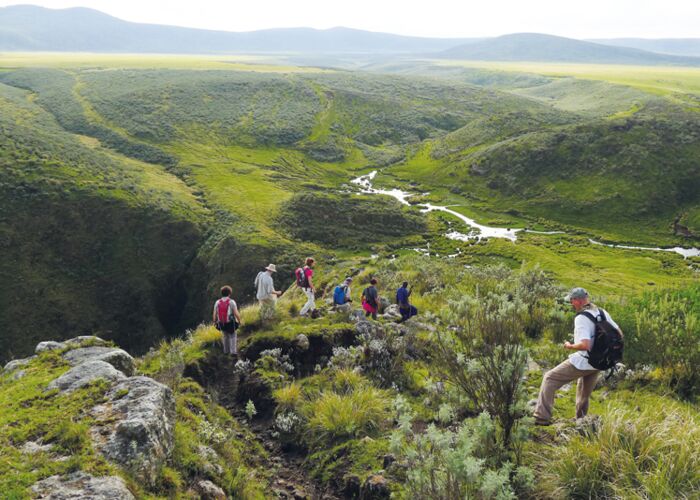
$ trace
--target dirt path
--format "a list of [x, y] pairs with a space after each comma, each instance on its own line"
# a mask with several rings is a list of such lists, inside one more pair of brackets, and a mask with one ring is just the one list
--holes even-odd
[[295, 452], [284, 451], [272, 434], [272, 421], [268, 419], [249, 422], [242, 405], [236, 401], [236, 395], [240, 379], [239, 375], [224, 378], [217, 385], [219, 403], [226, 408], [241, 425], [248, 428], [267, 452], [268, 457], [263, 466], [270, 475], [271, 479], [271, 493], [273, 498], [298, 500], [334, 500], [342, 498], [311, 479], [303, 464], [305, 456]]

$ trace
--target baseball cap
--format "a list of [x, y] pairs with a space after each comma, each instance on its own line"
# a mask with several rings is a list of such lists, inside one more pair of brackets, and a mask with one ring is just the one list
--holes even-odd
[[569, 292], [565, 298], [567, 301], [573, 299], [580, 299], [587, 298], [589, 295], [587, 291], [583, 288], [579, 287], [575, 287], [577, 288], [574, 288]]

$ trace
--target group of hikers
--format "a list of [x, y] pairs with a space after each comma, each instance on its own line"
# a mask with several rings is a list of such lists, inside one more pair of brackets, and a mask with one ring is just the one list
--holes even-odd
[[[236, 302], [231, 298], [232, 288], [227, 285], [220, 289], [221, 297], [214, 303], [213, 322], [222, 333], [224, 354], [237, 355], [237, 330], [241, 323], [241, 318]], [[256, 275], [254, 283], [260, 308], [260, 319], [263, 324], [268, 322], [274, 317], [277, 299], [284, 293], [275, 289], [273, 277], [277, 270], [275, 264], [270, 264]], [[304, 265], [294, 270], [295, 285], [304, 293], [306, 301], [298, 313], [303, 317], [318, 317], [315, 301], [316, 290], [313, 281], [315, 258], [305, 258]], [[377, 286], [378, 282], [377, 278], [372, 278], [368, 287], [363, 290], [361, 297], [362, 308], [366, 317], [371, 317], [376, 321], [381, 302]], [[406, 281], [396, 292], [396, 301], [401, 317], [397, 322], [402, 322], [418, 314], [417, 308], [410, 303], [411, 291]], [[352, 302], [351, 287], [354, 278], [348, 277], [334, 289], [332, 306], [334, 310], [349, 309], [348, 305]]]
[[[574, 352], [564, 361], [544, 374], [533, 414], [536, 425], [550, 425], [552, 421], [555, 392], [567, 383], [577, 381], [576, 400], [576, 418], [582, 418], [587, 415], [590, 397], [603, 370], [613, 370], [622, 358], [623, 334], [619, 327], [605, 310], [591, 302], [588, 292], [582, 288], [573, 288], [566, 298], [576, 312], [574, 323], [574, 342], [564, 342], [563, 348]], [[237, 355], [237, 340], [236, 331], [242, 320], [235, 301], [231, 298], [232, 288], [224, 285], [221, 289], [221, 298], [214, 303], [213, 319], [218, 329], [222, 331], [224, 353]], [[277, 267], [271, 263], [255, 277], [255, 283], [260, 309], [261, 321], [267, 321], [273, 316], [277, 299], [283, 292], [274, 289], [273, 277]], [[313, 279], [315, 260], [307, 257], [303, 266], [295, 270], [296, 285], [304, 292], [307, 299], [299, 314], [305, 316], [316, 317], [315, 290]], [[367, 316], [376, 320], [381, 303], [377, 278], [371, 278], [369, 286], [361, 293], [362, 308]], [[419, 313], [410, 302], [411, 291], [406, 281], [396, 292], [396, 301], [402, 318], [397, 321], [402, 322]], [[333, 308], [337, 310], [350, 310], [352, 277], [347, 277], [342, 283], [335, 287], [333, 295]]]

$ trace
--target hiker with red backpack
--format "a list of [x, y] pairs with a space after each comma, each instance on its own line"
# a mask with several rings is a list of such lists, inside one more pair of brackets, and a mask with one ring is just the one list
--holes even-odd
[[623, 342], [623, 333], [606, 311], [591, 302], [587, 291], [582, 288], [574, 288], [566, 297], [576, 311], [574, 327], [574, 343], [564, 342], [563, 347], [574, 352], [568, 359], [549, 371], [544, 375], [534, 413], [536, 425], [551, 425], [555, 391], [567, 383], [577, 380], [576, 405], [576, 418], [582, 418], [587, 414], [590, 396], [597, 383], [601, 371], [615, 369], [616, 364], [622, 360]]
[[236, 302], [231, 298], [232, 288], [227, 285], [221, 288], [221, 298], [215, 302], [213, 312], [213, 320], [217, 329], [222, 332], [222, 338], [223, 350], [225, 354], [229, 354], [233, 356], [237, 356], [237, 335], [236, 331], [241, 323], [241, 317], [237, 308]]
[[315, 290], [312, 277], [313, 275], [313, 268], [316, 260], [310, 257], [305, 260], [305, 265], [302, 267], [295, 270], [296, 285], [302, 289], [307, 298], [307, 301], [300, 311], [300, 316], [306, 316], [310, 311], [313, 318], [315, 311]]

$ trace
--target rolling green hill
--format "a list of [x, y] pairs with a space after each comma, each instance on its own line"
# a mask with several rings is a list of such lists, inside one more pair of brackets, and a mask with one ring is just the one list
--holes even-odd
[[[693, 280], [693, 272], [679, 255], [627, 253], [588, 245], [587, 237], [649, 245], [696, 245], [700, 234], [698, 168], [700, 121], [689, 98], [662, 97], [623, 85], [565, 77], [454, 67], [438, 78], [436, 69], [395, 67], [403, 75], [339, 71], [245, 71], [214, 69], [154, 69], [141, 59], [122, 69], [99, 59], [93, 64], [55, 64], [53, 68], [6, 68], [0, 75], [3, 114], [0, 118], [1, 261], [2, 280], [15, 285], [0, 291], [1, 353], [22, 354], [39, 339], [98, 332], [137, 352], [208, 317], [211, 298], [223, 283], [232, 283], [237, 301], [252, 300], [252, 279], [269, 261], [278, 264], [280, 286], [289, 284], [289, 273], [307, 254], [329, 263], [371, 254], [412, 253], [430, 243], [435, 254], [456, 255], [463, 264], [505, 262], [514, 268], [527, 261], [542, 262], [563, 281], [586, 280], [592, 262], [600, 267], [604, 282], [584, 281], [606, 293], [622, 285], [636, 292], [653, 283]], [[560, 237], [523, 235], [516, 245], [502, 241], [460, 243], [442, 237], [456, 222], [443, 214], [425, 214], [383, 198], [358, 197], [348, 183], [352, 178], [378, 168], [377, 185], [426, 193], [413, 199], [458, 206], [458, 210], [488, 225], [564, 229], [571, 234]], [[561, 246], [578, 249], [585, 256], [572, 266]], [[33, 316], [38, 299], [47, 313]]]
[[206, 214], [192, 191], [178, 179], [158, 168], [99, 148], [93, 139], [70, 134], [60, 127], [54, 117], [29, 99], [29, 93], [0, 84], [0, 103], [3, 111], [0, 116], [0, 228], [2, 247], [0, 270], [2, 281], [0, 317], [3, 333], [0, 337], [0, 350], [3, 358], [26, 353], [31, 344], [50, 335], [61, 337], [71, 332], [101, 331], [104, 335], [136, 350], [142, 350], [164, 336], [175, 334], [187, 320], [180, 315], [190, 292], [183, 287], [182, 279], [203, 237], [202, 221]]

